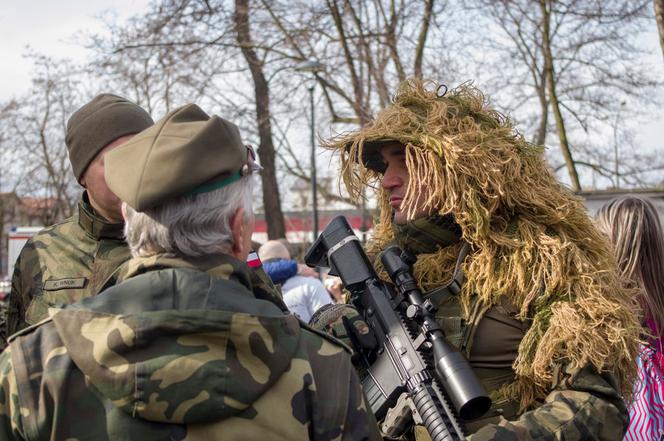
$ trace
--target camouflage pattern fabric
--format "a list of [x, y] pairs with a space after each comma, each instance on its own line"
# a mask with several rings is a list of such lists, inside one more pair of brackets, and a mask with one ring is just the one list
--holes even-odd
[[550, 393], [545, 402], [535, 410], [525, 413], [517, 421], [511, 421], [501, 418], [499, 423], [485, 426], [467, 439], [471, 441], [492, 441], [496, 440], [513, 441], [525, 441], [536, 440], [545, 441], [564, 440], [568, 441], [581, 440], [596, 441], [607, 440], [622, 440], [629, 421], [629, 416], [624, 403], [617, 391], [617, 386], [611, 375], [606, 373], [600, 374], [589, 367], [582, 369], [573, 369], [569, 368], [565, 369], [561, 387]]
[[[528, 412], [520, 412], [516, 401], [505, 398], [500, 392], [501, 388], [514, 380], [514, 373], [509, 365], [489, 364], [472, 351], [473, 345], [468, 345], [464, 350], [476, 375], [493, 399], [492, 408], [481, 418], [464, 424], [470, 435], [468, 441], [500, 441], [556, 440], [577, 441], [583, 440], [614, 441], [622, 440], [629, 420], [627, 409], [618, 392], [618, 387], [613, 376], [607, 372], [598, 373], [590, 367], [576, 369], [566, 366], [561, 369], [561, 377], [554, 385], [545, 403]], [[489, 311], [478, 311], [471, 319], [474, 323], [468, 324], [458, 316], [447, 316], [455, 311], [460, 314], [458, 299], [452, 297], [438, 312], [437, 319], [446, 330], [448, 339], [453, 346], [462, 349], [464, 340], [468, 339], [477, 341], [501, 339], [501, 335], [492, 335], [496, 328], [486, 328], [479, 323], [488, 321], [506, 323], [509, 312], [501, 308], [495, 308]], [[311, 324], [351, 345], [342, 317], [346, 316], [358, 329], [368, 326], [351, 306], [346, 309], [330, 311], [313, 319]], [[403, 438], [425, 441], [431, 440], [424, 427], [416, 426]], [[514, 338], [516, 332], [510, 331], [510, 338], [513, 342], [513, 348], [504, 352], [517, 352], [519, 339]]]
[[354, 350], [357, 350], [356, 345], [366, 349], [376, 348], [377, 342], [375, 337], [368, 325], [357, 311], [355, 307], [349, 304], [328, 304], [318, 309], [311, 319], [309, 325], [316, 330], [323, 332], [336, 338]]
[[[448, 342], [464, 353], [478, 378], [492, 398], [492, 407], [482, 418], [466, 423], [466, 428], [472, 435], [467, 438], [472, 441], [503, 440], [592, 440], [617, 441], [622, 440], [628, 421], [627, 409], [618, 392], [619, 388], [613, 376], [606, 372], [598, 373], [589, 367], [573, 368], [560, 361], [560, 377], [550, 387], [546, 402], [528, 411], [520, 410], [518, 400], [506, 398], [502, 389], [516, 379], [513, 366], [519, 352], [519, 344], [529, 328], [530, 322], [516, 319], [518, 309], [505, 299], [492, 307], [480, 308], [478, 302], [473, 300], [470, 316], [465, 319], [459, 296], [451, 294], [438, 298], [436, 318], [444, 331]], [[395, 227], [398, 244], [416, 254], [429, 253], [439, 246], [450, 246], [458, 235], [458, 227], [443, 218], [433, 216]], [[412, 439], [429, 440], [428, 434], [420, 427], [416, 427], [411, 434]]]
[[[470, 435], [467, 440], [477, 441], [520, 440], [559, 440], [576, 441], [584, 440], [619, 441], [623, 438], [629, 419], [626, 406], [619, 394], [619, 388], [615, 379], [610, 372], [597, 373], [592, 367], [573, 368], [560, 359], [559, 376], [550, 386], [549, 393], [544, 403], [528, 411], [520, 410], [518, 400], [505, 397], [502, 388], [513, 382], [516, 377], [512, 367], [518, 355], [519, 345], [529, 326], [528, 322], [516, 319], [517, 308], [504, 300], [490, 308], [474, 308], [468, 320], [464, 320], [459, 296], [451, 296], [439, 305], [436, 317], [450, 343], [464, 353], [478, 378], [492, 398], [492, 407], [482, 418], [466, 423]], [[420, 436], [417, 440], [427, 440]]]
[[131, 260], [121, 282], [100, 294], [59, 310], [51, 309], [47, 321], [12, 336], [9, 348], [0, 355], [0, 439], [43, 440], [49, 439], [104, 440], [301, 440], [380, 440], [374, 417], [367, 409], [359, 381], [350, 364], [350, 354], [331, 338], [323, 338], [305, 329], [293, 315], [285, 314], [271, 302], [255, 298], [247, 265], [227, 255], [207, 260], [181, 261], [170, 255]]
[[[133, 259], [129, 260], [120, 266], [114, 275], [112, 282], [118, 282], [123, 281], [129, 278], [147, 271], [152, 271], [163, 268], [169, 268], [174, 266], [181, 267], [185, 265], [190, 268], [196, 268], [193, 263], [187, 263], [182, 260], [166, 254], [163, 254], [149, 258]], [[283, 297], [281, 293], [271, 280], [265, 271], [263, 265], [260, 264], [253, 267], [247, 267], [253, 294], [258, 299], [269, 301], [275, 305], [283, 312], [287, 314], [291, 312], [283, 301]], [[200, 265], [206, 266], [206, 262], [199, 262]], [[108, 287], [112, 285], [108, 283], [104, 285]]]
[[27, 241], [18, 258], [12, 280], [11, 294], [9, 298], [6, 327], [2, 327], [3, 335], [7, 337], [16, 332], [47, 317], [48, 308], [72, 303], [84, 298], [95, 295], [112, 282], [114, 274], [118, 267], [130, 257], [128, 249], [123, 239], [123, 224], [110, 224], [95, 214], [88, 202], [85, 192], [76, 214], [63, 222], [44, 229]]
[[276, 305], [283, 312], [289, 314], [290, 312], [287, 306], [283, 301], [283, 297], [279, 289], [274, 285], [262, 266], [250, 268], [249, 273], [253, 289], [254, 296], [259, 299], [270, 301]]
[[[550, 387], [548, 396], [545, 402], [528, 411], [520, 410], [518, 400], [506, 398], [501, 389], [516, 380], [512, 365], [518, 355], [518, 347], [530, 324], [516, 319], [517, 309], [506, 300], [491, 308], [474, 308], [469, 317], [464, 320], [459, 295], [448, 295], [437, 306], [436, 318], [444, 331], [449, 343], [464, 353], [478, 378], [493, 400], [492, 408], [480, 419], [465, 423], [471, 441], [526, 440], [559, 440], [576, 441], [585, 440], [622, 441], [629, 419], [627, 409], [618, 392], [619, 388], [613, 376], [607, 372], [598, 373], [590, 367], [574, 368], [560, 361], [560, 377]], [[311, 325], [350, 343], [343, 321], [343, 316], [352, 321], [358, 329], [367, 326], [351, 305], [344, 309], [325, 311], [312, 319]], [[431, 440], [423, 427], [415, 426], [405, 438], [426, 441]], [[411, 251], [421, 251], [419, 243], [431, 247], [431, 241], [412, 241]], [[435, 228], [449, 228], [444, 225], [432, 225], [426, 225], [430, 239], [435, 236]], [[418, 235], [408, 229], [410, 240]], [[444, 237], [444, 232], [437, 232], [438, 236]]]

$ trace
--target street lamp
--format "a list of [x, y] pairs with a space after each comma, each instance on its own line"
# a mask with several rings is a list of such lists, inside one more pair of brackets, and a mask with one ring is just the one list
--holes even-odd
[[615, 189], [619, 189], [620, 184], [619, 179], [620, 179], [619, 168], [618, 138], [618, 125], [621, 113], [627, 101], [622, 101], [619, 109], [617, 113], [613, 128], [614, 146], [614, 169], [615, 181], [614, 185]]
[[323, 65], [315, 60], [306, 60], [294, 69], [300, 72], [309, 72], [312, 76], [312, 80], [308, 88], [310, 100], [310, 130], [311, 152], [310, 162], [311, 164], [311, 181], [312, 203], [312, 228], [313, 238], [312, 242], [315, 241], [318, 235], [318, 216], [317, 193], [316, 163], [315, 150], [316, 145], [315, 140], [315, 123], [314, 90], [316, 79], [316, 73], [323, 69]]

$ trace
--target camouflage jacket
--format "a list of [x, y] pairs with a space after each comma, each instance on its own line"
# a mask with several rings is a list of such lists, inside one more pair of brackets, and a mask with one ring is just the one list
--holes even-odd
[[188, 262], [167, 256], [129, 260], [125, 280], [98, 295], [60, 310], [50, 309], [48, 319], [13, 336], [7, 350], [0, 355], [0, 439], [41, 440], [213, 440], [290, 440], [305, 439], [346, 440], [379, 439], [377, 426], [372, 414], [366, 411], [365, 399], [345, 348], [309, 330], [292, 315], [285, 314], [272, 302], [256, 298], [247, 265], [229, 256]]
[[[44, 229], [29, 240], [21, 251], [15, 266], [8, 306], [6, 326], [1, 331], [6, 337], [45, 318], [49, 307], [72, 303], [100, 292], [107, 284], [112, 283], [112, 277], [117, 268], [130, 257], [128, 249], [123, 239], [123, 224], [112, 224], [95, 214], [84, 193], [76, 214], [63, 222]], [[5, 338], [1, 338], [3, 348]]]

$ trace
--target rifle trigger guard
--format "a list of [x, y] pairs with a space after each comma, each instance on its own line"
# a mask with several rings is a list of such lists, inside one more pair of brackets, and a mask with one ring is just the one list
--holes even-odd
[[352, 241], [359, 241], [359, 238], [355, 235], [353, 234], [346, 237], [341, 240], [327, 251], [327, 257], [329, 262], [331, 260], [330, 259], [333, 253], [343, 246]]

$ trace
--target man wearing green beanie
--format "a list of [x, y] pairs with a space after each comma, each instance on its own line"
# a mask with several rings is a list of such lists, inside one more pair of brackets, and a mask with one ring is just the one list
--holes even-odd
[[[109, 94], [100, 94], [76, 111], [69, 119], [65, 139], [74, 175], [84, 190], [76, 214], [62, 222], [44, 229], [26, 243], [16, 262], [8, 308], [6, 328], [2, 330], [6, 337], [45, 318], [49, 307], [67, 304], [97, 294], [107, 283], [111, 283], [117, 268], [129, 258], [129, 252], [123, 237], [123, 224], [120, 208], [121, 202], [108, 187], [104, 178], [104, 160], [105, 154], [131, 139], [135, 134], [153, 125], [153, 120], [147, 112], [137, 105], [121, 97]], [[0, 347], [4, 347], [6, 338], [1, 338]]]
[[316, 333], [274, 301], [257, 280], [251, 268], [259, 263], [248, 258], [255, 219], [253, 213], [253, 172], [260, 170], [251, 148], [243, 144], [237, 127], [226, 119], [208, 115], [194, 104], [174, 110], [154, 125], [106, 156], [106, 179], [111, 190], [123, 200], [126, 238], [133, 258], [125, 265], [117, 284], [97, 295], [61, 309], [51, 308], [45, 321], [11, 338], [8, 348], [0, 356], [0, 439], [223, 440], [380, 440], [377, 424], [367, 404], [350, 359], [350, 351], [331, 337]]

